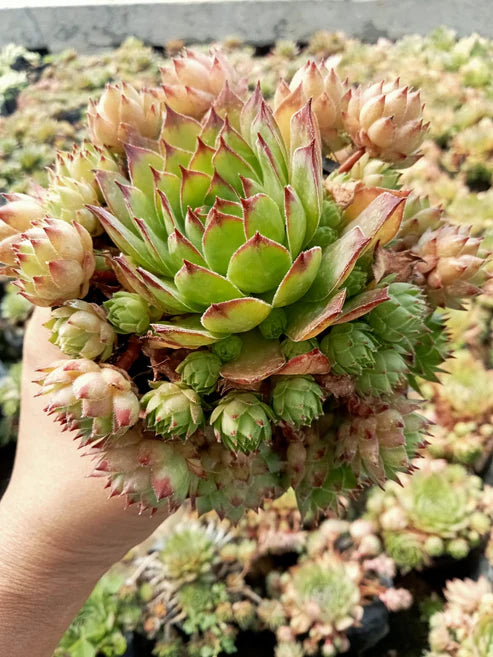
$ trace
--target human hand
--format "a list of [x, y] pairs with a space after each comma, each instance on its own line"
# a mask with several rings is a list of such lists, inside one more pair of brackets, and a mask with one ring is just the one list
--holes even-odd
[[[9, 486], [0, 505], [0, 644], [9, 656], [47, 657], [100, 576], [132, 547], [146, 538], [165, 519], [166, 511], [162, 511], [153, 517], [139, 516], [136, 508], [125, 509], [123, 498], [108, 498], [104, 479], [89, 477], [94, 468], [90, 457], [82, 458], [76, 441], [43, 411], [47, 400], [35, 396], [39, 388], [33, 381], [36, 377], [36, 370], [62, 357], [60, 351], [48, 342], [48, 331], [42, 326], [49, 316], [49, 310], [36, 308], [26, 331], [24, 347], [20, 427], [15, 466]], [[5, 638], [1, 635], [6, 614], [14, 623], [12, 596], [18, 600], [24, 617], [22, 635], [26, 634], [27, 624], [36, 626], [42, 618], [42, 629], [37, 629], [36, 643], [23, 643], [10, 628]], [[7, 650], [9, 635], [13, 645]], [[36, 618], [30, 618], [31, 610], [35, 611]]]

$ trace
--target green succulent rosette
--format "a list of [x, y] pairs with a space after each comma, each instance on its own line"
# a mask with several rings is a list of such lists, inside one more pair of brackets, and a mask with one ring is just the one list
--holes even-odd
[[219, 403], [211, 414], [211, 421], [217, 439], [221, 441], [225, 446], [234, 451], [239, 449], [246, 453], [258, 449], [261, 443], [270, 441], [271, 435], [271, 422], [273, 418], [272, 410], [255, 395], [247, 392], [237, 392], [226, 395]]
[[81, 300], [74, 300], [52, 311], [50, 320], [44, 326], [51, 331], [50, 341], [58, 347], [68, 356], [92, 359], [107, 360], [112, 354], [116, 338], [114, 330], [107, 320], [105, 314], [97, 304], [91, 304]]
[[333, 327], [323, 339], [320, 345], [321, 350], [327, 357], [331, 364], [331, 370], [336, 374], [362, 375], [364, 369], [370, 369], [375, 363], [374, 353], [378, 348], [378, 342], [372, 335], [370, 327], [362, 322], [353, 322]]
[[401, 532], [399, 533], [392, 533], [384, 534], [385, 550], [389, 557], [394, 560], [395, 564], [405, 572], [416, 569], [420, 569], [427, 563], [428, 555], [422, 542], [417, 534], [410, 532]]
[[178, 437], [183, 438], [191, 436], [204, 423], [204, 417], [200, 399], [197, 393], [192, 389], [183, 384], [177, 384], [169, 382], [163, 382], [155, 385], [141, 400], [145, 411], [147, 427], [154, 429], [157, 433], [165, 438]]
[[[399, 188], [400, 170], [417, 160], [425, 130], [419, 93], [393, 82], [351, 88], [336, 75], [313, 62], [296, 72], [293, 87], [281, 82], [270, 106], [262, 95], [260, 84], [249, 94], [223, 52], [210, 54], [187, 52], [162, 73], [163, 87], [138, 89], [126, 83], [108, 84], [99, 101], [91, 101], [87, 114], [90, 142], [57, 157], [47, 192], [35, 199], [21, 194], [11, 195], [0, 209], [0, 258], [8, 275], [16, 275], [21, 294], [39, 305], [53, 306], [53, 338], [75, 361], [46, 368], [40, 373], [40, 394], [48, 396], [47, 408], [96, 450], [98, 472], [107, 475], [112, 494], [122, 494], [142, 508], [175, 507], [190, 499], [201, 514], [212, 509], [237, 521], [246, 508], [255, 508], [292, 485], [303, 513], [316, 513], [337, 506], [340, 496], [368, 483], [396, 479], [422, 445], [426, 422], [409, 406], [408, 386], [436, 376], [445, 353], [442, 325], [433, 309], [476, 294], [486, 279], [478, 238], [437, 218], [436, 210]], [[114, 335], [110, 347], [92, 325], [73, 324], [79, 304], [96, 304]], [[336, 145], [354, 151], [338, 171], [324, 180], [324, 155]]]
[[272, 407], [274, 412], [280, 420], [296, 427], [309, 426], [323, 413], [322, 402], [324, 398], [324, 394], [319, 385], [310, 377], [293, 376], [284, 378], [276, 383], [273, 389], [272, 396]]
[[120, 333], [130, 334], [134, 333], [139, 334], [144, 333], [149, 327], [152, 315], [152, 311], [146, 300], [137, 294], [122, 291], [113, 294], [111, 298], [103, 304], [107, 313], [109, 322], [113, 325], [116, 331]]
[[370, 518], [380, 526], [386, 550], [400, 568], [406, 571], [431, 565], [433, 559], [445, 555], [458, 559], [466, 557], [472, 548], [476, 547], [491, 529], [493, 517], [491, 502], [491, 489], [487, 486], [483, 488], [479, 477], [469, 474], [463, 466], [437, 461], [424, 461], [421, 471], [412, 476], [401, 476], [403, 488], [390, 481], [383, 491], [374, 491], [370, 496], [367, 507]]
[[407, 283], [391, 283], [388, 288], [389, 300], [381, 304], [368, 314], [367, 320], [377, 336], [386, 342], [396, 343], [404, 345], [411, 350], [417, 338], [425, 331], [424, 321], [426, 314], [426, 304], [422, 293], [418, 287]]
[[176, 368], [176, 372], [181, 375], [182, 382], [187, 385], [200, 394], [210, 394], [216, 387], [222, 365], [221, 359], [214, 354], [207, 351], [197, 351], [189, 354]]

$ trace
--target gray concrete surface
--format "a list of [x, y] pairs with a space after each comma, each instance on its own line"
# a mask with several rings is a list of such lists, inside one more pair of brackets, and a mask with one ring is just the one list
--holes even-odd
[[55, 51], [71, 46], [85, 52], [117, 45], [127, 36], [133, 35], [152, 45], [159, 46], [172, 39], [183, 39], [187, 42], [204, 42], [233, 35], [255, 44], [267, 44], [279, 38], [304, 40], [317, 29], [342, 30], [351, 35], [374, 41], [380, 36], [395, 38], [411, 33], [425, 34], [435, 27], [443, 25], [456, 29], [460, 36], [476, 32], [493, 38], [493, 0], [136, 0], [0, 0], [0, 46], [13, 41], [32, 48], [46, 48]]

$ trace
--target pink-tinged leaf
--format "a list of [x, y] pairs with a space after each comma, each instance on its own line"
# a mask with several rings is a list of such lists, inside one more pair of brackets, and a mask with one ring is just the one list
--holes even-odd
[[330, 370], [330, 363], [325, 355], [317, 348], [307, 353], [299, 355], [289, 360], [283, 368], [277, 373], [280, 375], [302, 375], [327, 374]]
[[319, 150], [321, 149], [320, 132], [319, 128], [315, 124], [312, 108], [312, 99], [310, 98], [300, 109], [292, 115], [290, 122], [290, 151], [292, 155], [297, 148], [309, 146], [315, 140], [316, 145]]
[[261, 105], [264, 101], [260, 87], [260, 83], [258, 81], [254, 93], [249, 96], [242, 109], [240, 117], [241, 134], [246, 136], [248, 140], [250, 136], [250, 143], [252, 146], [255, 142], [255, 136], [251, 136], [251, 126], [260, 109]]
[[204, 256], [207, 262], [212, 269], [222, 275], [226, 274], [231, 257], [245, 241], [243, 221], [238, 217], [231, 214], [224, 214], [216, 209], [215, 205], [210, 211], [207, 218], [205, 230], [202, 243]]
[[228, 214], [243, 218], [243, 212], [242, 207], [240, 203], [228, 200], [221, 198], [217, 198], [214, 204], [215, 209], [220, 212], [224, 214]]
[[252, 179], [241, 176], [240, 177], [242, 183], [243, 193], [243, 197], [250, 197], [263, 192], [264, 187]]
[[[154, 202], [154, 196], [153, 192], [148, 198], [139, 188], [127, 185], [123, 185], [117, 182], [116, 184], [120, 187], [132, 220], [135, 217], [145, 219], [146, 224], [150, 226], [158, 234], [162, 234], [162, 222], [158, 214], [156, 206]], [[151, 176], [153, 170], [150, 168]]]
[[199, 137], [197, 140], [197, 146], [195, 151], [187, 166], [191, 169], [204, 172], [212, 177], [213, 173], [213, 169], [212, 158], [215, 152], [215, 149], [209, 146]]
[[291, 159], [291, 184], [297, 193], [303, 205], [306, 216], [306, 229], [304, 243], [309, 243], [313, 236], [318, 226], [321, 213], [323, 188], [322, 190], [322, 165], [320, 151], [317, 147], [315, 138], [308, 146], [300, 147], [295, 150]]
[[357, 225], [350, 231], [342, 235], [340, 239], [328, 246], [324, 249], [318, 274], [306, 296], [306, 300], [311, 301], [320, 301], [329, 297], [336, 289], [340, 288], [344, 281], [351, 272], [357, 260], [371, 240], [367, 237]]
[[165, 195], [168, 205], [171, 209], [172, 214], [180, 229], [183, 229], [183, 221], [184, 219], [181, 208], [181, 178], [173, 174], [165, 171], [163, 172], [158, 172], [153, 169], [154, 174], [156, 190], [161, 192]]
[[195, 212], [190, 208], [188, 208], [185, 218], [185, 232], [186, 236], [199, 251], [202, 249], [202, 240], [204, 233], [204, 225]]
[[181, 348], [196, 349], [200, 347], [212, 344], [225, 337], [224, 333], [217, 335], [205, 329], [200, 323], [200, 318], [191, 316], [193, 317], [183, 317], [174, 322], [158, 323], [151, 325], [153, 333], [149, 334], [146, 338], [153, 348]]
[[269, 197], [265, 194], [259, 194], [245, 199], [241, 199], [241, 203], [243, 208], [245, 235], [247, 239], [251, 238], [257, 232], [274, 241], [282, 244], [285, 240], [285, 223], [277, 204]]
[[410, 191], [394, 190], [389, 190], [385, 188], [377, 187], [370, 187], [366, 186], [359, 181], [354, 188], [353, 191], [352, 197], [344, 212], [344, 216], [347, 221], [351, 221], [360, 215], [370, 204], [374, 200], [383, 193], [390, 193], [401, 198], [408, 198]]
[[284, 97], [280, 103], [276, 103], [277, 107], [274, 113], [276, 121], [280, 128], [286, 144], [289, 146], [291, 129], [290, 128], [292, 115], [299, 110], [306, 101], [306, 98], [303, 91], [303, 85], [300, 83], [295, 89], [294, 91], [290, 91], [289, 86], [284, 87]]
[[226, 81], [214, 104], [214, 108], [218, 115], [227, 121], [230, 121], [235, 130], [240, 130], [240, 116], [244, 103], [231, 89], [227, 80]]
[[182, 168], [181, 169], [181, 188], [180, 192], [181, 202], [181, 210], [183, 218], [186, 214], [188, 206], [194, 209], [203, 205], [211, 180], [210, 176], [201, 172]]
[[132, 257], [137, 263], [141, 264], [150, 269], [155, 270], [158, 265], [153, 258], [147, 254], [147, 249], [145, 249], [143, 241], [138, 237], [109, 212], [104, 208], [97, 206], [87, 206], [99, 220], [106, 232], [117, 247], [124, 253]]
[[168, 238], [168, 247], [172, 263], [176, 268], [176, 270], [180, 269], [184, 261], [186, 260], [192, 263], [202, 266], [206, 265], [205, 261], [201, 254], [189, 240], [179, 231], [175, 230]]
[[170, 257], [167, 242], [154, 232], [148, 224], [142, 219], [134, 218], [134, 223], [138, 226], [141, 237], [145, 245], [148, 254], [156, 263], [159, 273], [165, 276], [171, 277], [173, 276], [173, 272], [169, 265]]
[[0, 263], [2, 263], [0, 266], [1, 274], [7, 276], [14, 276], [17, 274], [9, 268], [15, 267], [17, 260], [15, 249], [21, 239], [22, 239], [18, 233], [14, 234], [4, 238], [0, 241]]
[[256, 157], [249, 145], [237, 131], [232, 127], [228, 115], [225, 119], [224, 125], [220, 133], [221, 136], [230, 148], [234, 152], [250, 165], [258, 177], [262, 174]]
[[81, 279], [81, 265], [77, 262], [73, 260], [56, 260], [48, 262], [48, 267], [52, 280], [50, 285], [61, 288], [62, 292], [66, 290], [70, 281], [77, 281]]
[[130, 177], [133, 186], [137, 187], [148, 197], [152, 198], [154, 190], [154, 178], [150, 167], [160, 171], [164, 170], [165, 166], [165, 160], [159, 153], [129, 144], [125, 144], [125, 149]]
[[184, 299], [200, 306], [205, 309], [212, 304], [227, 301], [241, 297], [242, 294], [240, 290], [224, 277], [212, 271], [185, 261], [184, 265], [177, 273], [175, 277], [175, 283], [179, 291]]
[[202, 121], [202, 129], [200, 134], [200, 138], [208, 147], [214, 148], [217, 137], [222, 128], [224, 122], [214, 109], [212, 106]]
[[213, 158], [213, 164], [219, 176], [239, 193], [242, 191], [242, 184], [239, 176], [250, 177], [255, 179], [256, 175], [248, 163], [229, 147], [221, 135], [219, 138], [219, 145]]
[[[393, 239], [397, 233], [401, 224], [405, 205], [405, 197], [387, 191], [380, 194], [357, 216], [344, 228], [344, 234], [350, 231], [356, 226], [360, 227], [366, 237], [370, 239], [367, 249], [373, 247], [377, 242], [381, 245], [385, 245]], [[347, 209], [344, 214], [347, 218]]]
[[156, 204], [159, 208], [160, 214], [164, 223], [164, 227], [168, 236], [176, 229], [180, 227], [180, 225], [177, 221], [175, 217], [171, 206], [168, 198], [165, 193], [161, 189], [157, 189], [155, 194], [156, 200]]
[[202, 325], [208, 330], [217, 333], [237, 333], [249, 331], [259, 325], [269, 314], [271, 310], [271, 306], [267, 303], [259, 299], [252, 297], [246, 297], [211, 305], [201, 318]]
[[291, 306], [287, 309], [288, 315], [288, 326], [286, 332], [287, 336], [292, 340], [296, 342], [310, 339], [315, 337], [329, 326], [335, 323], [342, 310], [346, 294], [346, 290], [342, 290], [329, 300], [323, 302], [315, 303], [300, 302]]
[[322, 249], [316, 246], [307, 251], [300, 253], [281, 282], [274, 296], [272, 303], [273, 307], [279, 307], [286, 306], [293, 303], [305, 295], [310, 288], [316, 278], [319, 271], [322, 260]]
[[244, 244], [232, 255], [229, 265], [227, 276], [237, 287], [246, 292], [262, 293], [271, 290], [279, 285], [291, 266], [291, 259], [288, 251], [281, 245], [257, 233]]
[[116, 183], [127, 184], [130, 182], [124, 177], [114, 171], [100, 170], [95, 171], [95, 178], [98, 184], [102, 194], [111, 213], [119, 218], [129, 229], [131, 220], [124, 197], [120, 188]]
[[159, 278], [144, 269], [137, 267], [124, 256], [119, 256], [111, 259], [111, 265], [118, 279], [125, 289], [137, 293], [147, 300], [150, 304], [164, 313], [171, 314], [185, 313], [196, 309], [192, 306], [185, 304], [179, 297], [178, 291], [172, 280]]
[[196, 149], [196, 140], [202, 130], [199, 122], [189, 116], [186, 116], [175, 111], [170, 107], [166, 105], [166, 115], [160, 137], [173, 146], [192, 152]]
[[147, 137], [144, 136], [135, 126], [128, 123], [123, 122], [119, 124], [118, 131], [118, 139], [121, 144], [127, 144], [153, 151], [159, 152], [159, 145], [158, 140]]
[[238, 384], [252, 384], [263, 380], [280, 371], [285, 364], [285, 358], [281, 351], [279, 342], [276, 340], [267, 340], [257, 331], [251, 331], [242, 336], [243, 344], [242, 350], [238, 358], [225, 364], [220, 372], [223, 378]]
[[362, 316], [370, 311], [381, 303], [389, 300], [388, 287], [366, 291], [353, 298], [345, 305], [341, 314], [333, 324], [340, 324], [352, 321]]
[[161, 147], [165, 154], [166, 170], [171, 173], [180, 176], [180, 167], [189, 168], [195, 168], [190, 166], [191, 158], [192, 157], [190, 152], [172, 145], [163, 140], [161, 142]]
[[210, 206], [214, 205], [217, 198], [222, 198], [226, 200], [238, 202], [239, 196], [235, 189], [221, 177], [217, 171], [215, 170], [208, 190], [205, 199], [205, 203]]
[[153, 303], [159, 308], [163, 308], [168, 314], [176, 314], [190, 311], [201, 312], [200, 308], [194, 304], [186, 302], [179, 293], [177, 288], [172, 280], [160, 278], [140, 267], [137, 270], [145, 285], [153, 295], [157, 303]]
[[287, 179], [283, 172], [282, 163], [278, 162], [275, 157], [269, 146], [264, 139], [261, 134], [258, 134], [256, 144], [257, 155], [262, 171], [263, 184], [262, 185], [263, 190], [268, 190], [270, 196], [278, 205], [281, 209], [284, 199], [284, 189]]
[[281, 134], [270, 107], [262, 100], [259, 110], [251, 126], [252, 141], [254, 141], [255, 137], [260, 138], [268, 148], [274, 160], [278, 176], [282, 183], [286, 185], [288, 178], [287, 151]]
[[296, 257], [300, 252], [305, 240], [306, 226], [306, 214], [302, 203], [298, 195], [292, 187], [289, 185], [284, 188], [284, 208], [286, 219], [286, 227], [288, 247], [292, 257]]

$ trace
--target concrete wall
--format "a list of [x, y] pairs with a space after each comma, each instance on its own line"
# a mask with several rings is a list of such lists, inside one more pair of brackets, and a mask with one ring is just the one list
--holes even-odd
[[411, 33], [425, 33], [442, 24], [456, 29], [461, 36], [475, 31], [493, 38], [493, 0], [142, 0], [138, 2], [127, 0], [0, 0], [0, 46], [13, 41], [32, 48], [46, 48], [55, 51], [68, 47], [73, 47], [85, 52], [117, 45], [128, 35], [133, 35], [153, 45], [162, 45], [169, 40], [181, 38], [188, 42], [207, 41], [235, 35], [255, 44], [268, 44], [279, 38], [302, 40], [319, 29], [342, 30], [351, 35], [374, 41], [380, 36], [395, 38]]

